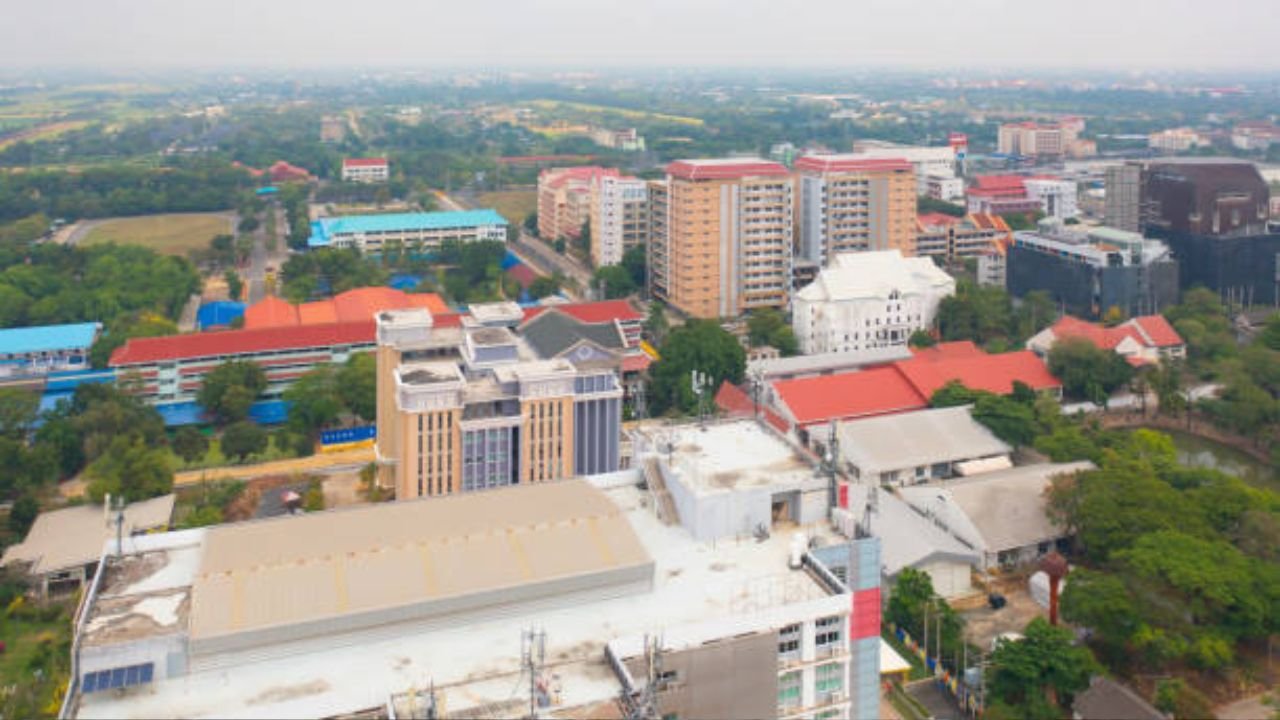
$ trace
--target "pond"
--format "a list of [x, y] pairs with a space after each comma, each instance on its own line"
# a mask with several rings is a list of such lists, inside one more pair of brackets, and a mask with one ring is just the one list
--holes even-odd
[[1213, 468], [1238, 477], [1255, 486], [1280, 492], [1280, 480], [1272, 468], [1266, 464], [1241, 451], [1205, 438], [1183, 432], [1161, 429], [1160, 431], [1170, 435], [1177, 449], [1179, 462], [1187, 466]]

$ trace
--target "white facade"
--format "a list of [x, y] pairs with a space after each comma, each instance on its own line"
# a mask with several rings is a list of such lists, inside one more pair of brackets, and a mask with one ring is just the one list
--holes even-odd
[[[856, 141], [853, 146], [854, 154], [869, 159], [904, 159], [912, 164], [917, 180], [917, 194], [928, 194], [928, 180], [930, 176], [956, 179], [957, 172], [956, 149], [951, 146], [908, 146], [872, 141]], [[963, 181], [956, 180], [960, 183], [960, 192], [951, 197], [957, 197], [963, 193]]]
[[955, 281], [928, 258], [904, 258], [897, 250], [889, 251], [837, 254], [829, 266], [820, 272], [817, 280], [797, 293], [794, 302], [793, 323], [801, 351], [806, 354], [833, 352], [859, 353], [894, 346], [906, 347], [912, 332], [932, 326], [941, 299], [955, 293]]
[[648, 181], [630, 177], [600, 176], [593, 181], [591, 194], [592, 248], [593, 260], [598, 267], [619, 264], [626, 250], [633, 246], [646, 243], [648, 233]]
[[964, 199], [964, 180], [958, 177], [939, 174], [931, 174], [923, 177], [924, 190], [921, 194], [936, 199], [946, 201]]
[[1078, 202], [1078, 189], [1076, 183], [1071, 181], [1052, 179], [1028, 179], [1023, 183], [1028, 197], [1039, 201], [1046, 216], [1065, 219], [1074, 217], [1079, 214]]
[[367, 183], [377, 183], [386, 182], [389, 177], [389, 167], [387, 161], [377, 162], [358, 162], [351, 165], [345, 160], [342, 167], [342, 178], [343, 182]]
[[1201, 145], [1206, 144], [1200, 134], [1189, 128], [1173, 128], [1149, 134], [1148, 139], [1149, 147], [1158, 151], [1171, 153], [1184, 152]]

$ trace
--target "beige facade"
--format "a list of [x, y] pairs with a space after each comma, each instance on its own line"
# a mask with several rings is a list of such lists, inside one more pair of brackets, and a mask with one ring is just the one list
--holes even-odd
[[618, 177], [618, 170], [593, 166], [566, 168], [551, 168], [543, 171], [538, 178], [538, 231], [541, 238], [549, 242], [557, 239], [578, 237], [584, 224], [589, 223], [591, 212], [591, 183], [599, 177]]
[[885, 158], [869, 159], [859, 155], [802, 156], [795, 164], [798, 201], [796, 213], [799, 239], [798, 256], [823, 266], [837, 253], [896, 249], [908, 257], [915, 252], [916, 184], [914, 166], [906, 159]]
[[665, 227], [655, 224], [663, 236], [654, 235], [655, 255], [665, 259], [661, 280], [655, 283], [655, 292], [684, 312], [699, 318], [733, 317], [759, 307], [787, 308], [789, 300], [793, 238], [792, 189], [789, 172], [781, 164], [755, 159], [677, 161], [668, 167]]

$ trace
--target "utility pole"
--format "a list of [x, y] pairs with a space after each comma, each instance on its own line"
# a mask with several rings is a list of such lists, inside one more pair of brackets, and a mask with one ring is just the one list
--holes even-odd
[[647, 635], [644, 640], [645, 686], [637, 693], [633, 693], [624, 688], [622, 692], [622, 700], [625, 720], [655, 720], [659, 717], [657, 695], [662, 689], [662, 638], [650, 639]]
[[538, 718], [538, 687], [545, 659], [545, 631], [529, 629], [522, 633], [522, 670], [529, 674], [529, 718]]

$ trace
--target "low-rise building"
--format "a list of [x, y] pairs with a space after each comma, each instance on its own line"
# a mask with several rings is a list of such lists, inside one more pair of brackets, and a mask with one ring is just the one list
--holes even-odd
[[366, 254], [380, 254], [389, 243], [397, 243], [406, 252], [430, 252], [438, 249], [445, 241], [468, 242], [487, 241], [506, 242], [508, 222], [499, 213], [490, 209], [420, 213], [402, 213], [346, 216], [322, 218], [311, 223], [312, 234], [308, 240], [308, 248], [355, 248]]
[[1240, 150], [1265, 152], [1273, 144], [1280, 142], [1280, 127], [1271, 122], [1246, 122], [1237, 124], [1232, 130], [1231, 135], [1232, 146]]
[[343, 182], [362, 183], [385, 183], [389, 178], [389, 165], [386, 158], [344, 158], [342, 163], [341, 176]]
[[14, 379], [35, 378], [62, 371], [83, 370], [89, 367], [89, 351], [101, 333], [102, 323], [92, 322], [4, 329], [0, 331], [0, 381]]
[[1051, 519], [1047, 513], [1047, 491], [1055, 477], [1094, 469], [1093, 463], [1086, 462], [1026, 465], [967, 478], [919, 486], [902, 487], [899, 491], [908, 504], [931, 519], [947, 532], [981, 554], [980, 570], [1025, 566], [1056, 548], [1070, 536], [1068, 530]]
[[534, 710], [547, 717], [625, 717], [624, 701], [648, 694], [658, 715], [741, 718], [811, 714], [865, 720], [879, 718], [878, 655], [880, 608], [878, 540], [845, 541], [819, 526], [808, 530], [823, 539], [822, 555], [835, 559], [845, 580], [787, 533], [748, 542], [704, 544], [656, 518], [650, 496], [631, 479], [603, 490], [579, 480], [285, 517], [131, 539], [98, 570], [76, 627], [66, 717], [315, 717], [373, 715], [517, 716]]
[[793, 303], [793, 322], [801, 353], [808, 354], [842, 352], [854, 354], [892, 346], [906, 346], [913, 332], [932, 326], [940, 302], [955, 292], [955, 281], [928, 258], [906, 257], [897, 249], [877, 252], [856, 252], [836, 254], [813, 283], [796, 293]]
[[1007, 269], [1007, 288], [1011, 294], [1020, 297], [1031, 291], [1043, 291], [1068, 312], [1085, 317], [1098, 318], [1113, 307], [1130, 316], [1154, 313], [1177, 302], [1179, 294], [1179, 264], [1164, 243], [1133, 233], [1106, 228], [1075, 229], [1045, 219], [1037, 231], [1016, 232], [1008, 252]]
[[345, 291], [327, 299], [297, 304], [293, 304], [273, 295], [243, 309], [243, 329], [282, 328], [336, 323], [371, 322], [379, 311], [419, 307], [426, 308], [436, 315], [451, 312], [441, 296], [435, 293], [408, 293], [388, 287], [365, 287]]
[[118, 538], [131, 538], [135, 535], [167, 531], [172, 518], [175, 496], [171, 494], [129, 504], [118, 510], [105, 503], [102, 507], [90, 504], [64, 508], [40, 513], [23, 541], [7, 548], [0, 563], [2, 567], [20, 566], [39, 588], [41, 596], [78, 589], [94, 576], [100, 562], [109, 547], [113, 548]]
[[1148, 135], [1148, 147], [1163, 153], [1178, 153], [1185, 152], [1209, 143], [1200, 133], [1190, 128], [1184, 127], [1162, 130]]
[[[940, 181], [956, 181], [962, 194], [963, 181], [957, 177], [957, 146], [952, 144], [941, 146], [910, 146], [875, 140], [860, 140], [854, 142], [852, 146], [853, 154], [870, 159], [902, 159], [912, 164], [917, 183], [916, 194], [921, 195], [930, 195], [930, 178], [936, 178]], [[953, 197], [937, 197], [943, 200], [949, 200]]]
[[1129, 720], [1168, 720], [1170, 716], [1155, 708], [1132, 688], [1117, 681], [1098, 675], [1091, 677], [1089, 687], [1074, 696], [1072, 707], [1072, 720], [1111, 720], [1115, 718], [1125, 718]]
[[839, 459], [844, 470], [852, 480], [881, 485], [897, 485], [916, 484], [972, 475], [1011, 467], [1010, 455], [1013, 450], [984, 426], [973, 420], [968, 407], [949, 407], [842, 422], [838, 424]]
[[[916, 255], [938, 259], [947, 265], [953, 265], [967, 258], [979, 259], [992, 256], [1004, 257], [1008, 245], [1012, 240], [1012, 233], [1006, 221], [998, 215], [972, 214], [959, 218], [939, 213], [926, 213], [917, 216]], [[1003, 275], [996, 284], [1003, 286]]]
[[1076, 182], [1050, 177], [1033, 177], [1025, 180], [1023, 184], [1028, 198], [1037, 200], [1042, 205], [1040, 209], [1046, 217], [1066, 219], [1079, 216], [1078, 199], [1078, 188]]
[[1085, 340], [1101, 349], [1113, 351], [1135, 366], [1160, 363], [1170, 359], [1186, 359], [1186, 343], [1162, 315], [1148, 315], [1134, 318], [1114, 327], [1107, 327], [1065, 315], [1052, 325], [1036, 334], [1026, 342], [1026, 347], [1043, 357], [1048, 355], [1053, 346], [1060, 340], [1077, 338]]
[[965, 186], [963, 178], [952, 176], [933, 174], [924, 176], [924, 195], [931, 198], [949, 202], [963, 199]]

